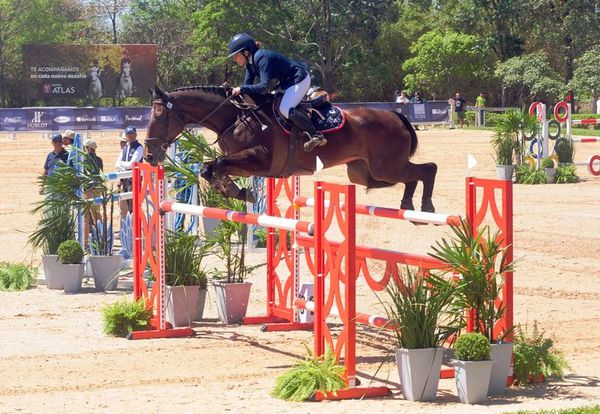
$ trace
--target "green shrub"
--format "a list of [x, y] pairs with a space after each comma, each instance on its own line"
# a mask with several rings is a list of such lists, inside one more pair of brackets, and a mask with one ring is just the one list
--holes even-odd
[[569, 164], [573, 163], [574, 155], [575, 152], [573, 140], [568, 140], [564, 138], [559, 138], [556, 142], [554, 150], [558, 157], [559, 164]]
[[18, 263], [17, 264], [6, 262], [0, 262], [0, 290], [6, 290], [10, 291], [21, 290], [26, 290], [32, 287], [37, 269], [31, 266]]
[[266, 228], [262, 227], [259, 227], [254, 233], [255, 236], [257, 241], [256, 243], [256, 247], [259, 248], [264, 248], [266, 247], [267, 233]]
[[460, 336], [454, 345], [454, 355], [456, 359], [463, 361], [481, 361], [490, 359], [490, 351], [491, 349], [489, 340], [481, 334], [477, 333], [468, 333]]
[[107, 305], [102, 308], [104, 325], [103, 329], [105, 334], [120, 337], [125, 337], [133, 331], [146, 330], [150, 328], [150, 320], [152, 316], [152, 311], [146, 308], [144, 299], [143, 298], [135, 302], [130, 302], [125, 297], [122, 301], [118, 301]]
[[347, 386], [343, 377], [345, 368], [337, 363], [335, 355], [330, 351], [318, 358], [313, 358], [309, 350], [309, 357], [304, 361], [297, 364], [291, 369], [277, 378], [275, 387], [271, 394], [274, 397], [290, 401], [304, 401], [309, 400], [317, 391], [334, 393]]
[[83, 262], [84, 252], [80, 244], [75, 240], [66, 240], [59, 245], [57, 252], [59, 261], [63, 264], [78, 264]]
[[561, 165], [559, 164], [556, 171], [556, 183], [575, 183], [579, 181], [579, 178], [576, 173], [576, 166], [572, 164]]
[[513, 376], [516, 383], [521, 384], [528, 384], [530, 376], [536, 377], [540, 373], [547, 377], [554, 376], [562, 378], [565, 370], [568, 366], [561, 353], [553, 348], [553, 340], [545, 337], [545, 331], [540, 330], [536, 320], [531, 331], [525, 326], [518, 325], [515, 330], [514, 343], [514, 371]]
[[168, 230], [166, 235], [165, 256], [165, 264], [166, 284], [170, 286], [190, 286], [199, 285], [201, 289], [205, 289], [207, 284], [207, 277], [202, 268], [202, 261], [208, 251], [214, 244], [209, 240], [204, 242], [200, 245], [197, 235], [189, 235], [182, 231], [173, 232]]
[[554, 160], [548, 157], [544, 157], [541, 162], [541, 168], [554, 168]]
[[516, 182], [519, 184], [542, 184], [546, 183], [546, 175], [544, 170], [533, 167], [528, 164], [522, 164], [517, 167], [516, 172]]

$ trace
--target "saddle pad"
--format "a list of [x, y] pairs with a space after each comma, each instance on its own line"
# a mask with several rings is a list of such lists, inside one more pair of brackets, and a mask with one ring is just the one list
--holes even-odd
[[[335, 132], [341, 129], [345, 124], [345, 116], [343, 112], [339, 107], [330, 104], [322, 106], [318, 109], [325, 119], [322, 119], [318, 114], [311, 110], [311, 119], [317, 130], [323, 134], [327, 134]], [[274, 111], [277, 121], [287, 135], [291, 134], [292, 125], [288, 120], [282, 117], [279, 111]]]

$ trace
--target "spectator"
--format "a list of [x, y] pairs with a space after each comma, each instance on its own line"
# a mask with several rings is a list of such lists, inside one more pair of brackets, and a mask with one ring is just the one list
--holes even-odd
[[482, 91], [476, 99], [476, 106], [480, 108], [482, 108], [486, 106], [486, 100], [483, 92]]
[[65, 130], [62, 134], [64, 147], [68, 154], [68, 159], [67, 164], [70, 166], [75, 168], [75, 164], [78, 153], [73, 146], [75, 138], [75, 132], [72, 130]]
[[476, 99], [475, 105], [478, 109], [479, 108], [476, 112], [477, 117], [476, 121], [476, 125], [479, 127], [484, 126], [485, 121], [484, 116], [484, 111], [483, 109], [486, 105], [486, 100], [482, 91], [479, 95]]
[[[96, 155], [97, 144], [92, 139], [86, 139], [83, 144], [84, 149], [87, 154], [84, 164], [84, 169], [93, 174], [99, 174], [103, 169], [103, 162], [101, 158]], [[98, 222], [97, 221], [102, 219], [99, 209], [99, 206], [94, 205], [86, 212], [84, 222], [84, 246], [86, 246], [88, 242], [91, 226]], [[88, 199], [92, 199], [102, 194], [92, 188], [90, 189], [85, 189], [85, 197]]]
[[411, 103], [422, 103], [425, 101], [421, 96], [419, 92], [417, 91], [410, 100]]
[[596, 103], [596, 114], [600, 114], [600, 95], [599, 95], [597, 100]]
[[[455, 111], [457, 115], [461, 129], [464, 125], [465, 124], [465, 120], [466, 102], [464, 98], [462, 98], [461, 94], [457, 92], [455, 95], [454, 99], [455, 105]], [[467, 125], [468, 127], [468, 122]]]
[[398, 103], [404, 104], [408, 104], [410, 101], [407, 95], [407, 92], [405, 91], [401, 91], [399, 95], [396, 98], [395, 102]]
[[102, 158], [98, 157], [96, 153], [97, 146], [96, 142], [90, 139], [86, 139], [84, 142], [84, 149], [88, 156], [89, 163], [96, 173], [97, 172], [103, 171], [103, 162]]
[[66, 164], [68, 157], [68, 152], [64, 149], [63, 142], [63, 138], [61, 134], [57, 133], [53, 133], [51, 137], [52, 147], [53, 145], [53, 151], [48, 154], [45, 161], [44, 165], [44, 169], [43, 176], [52, 175], [61, 162]]
[[[127, 171], [132, 169], [134, 162], [141, 162], [143, 157], [143, 146], [137, 140], [137, 132], [135, 127], [130, 126], [125, 129], [125, 145], [122, 144], [122, 151], [115, 164], [118, 171]], [[132, 178], [128, 178], [124, 179], [121, 179], [121, 192], [128, 192], [132, 191]], [[121, 209], [121, 219], [125, 218], [127, 212], [132, 212], [132, 200], [126, 200], [126, 210]]]

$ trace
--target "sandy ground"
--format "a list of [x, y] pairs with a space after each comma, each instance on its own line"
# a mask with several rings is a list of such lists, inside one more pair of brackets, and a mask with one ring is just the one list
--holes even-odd
[[[556, 340], [557, 346], [564, 351], [572, 369], [562, 382], [553, 381], [527, 388], [511, 388], [505, 396], [491, 399], [488, 405], [470, 407], [459, 404], [453, 380], [441, 380], [438, 398], [434, 403], [413, 403], [402, 400], [395, 364], [389, 361], [385, 340], [364, 329], [359, 329], [359, 369], [365, 384], [379, 370], [376, 377], [394, 390], [390, 397], [370, 400], [315, 403], [287, 403], [268, 396], [276, 377], [305, 355], [304, 344], [312, 344], [309, 332], [263, 333], [257, 327], [224, 326], [217, 321], [212, 290], [205, 311], [206, 320], [195, 325], [196, 337], [188, 339], [129, 341], [102, 335], [100, 307], [129, 292], [99, 293], [87, 286], [82, 294], [69, 295], [40, 286], [25, 292], [0, 294], [0, 412], [111, 412], [178, 412], [193, 413], [234, 412], [263, 412], [269, 408], [276, 412], [320, 413], [389, 412], [506, 412], [529, 409], [568, 407], [600, 402], [600, 236], [600, 212], [598, 206], [600, 179], [591, 177], [583, 168], [579, 171], [584, 181], [570, 185], [515, 186], [514, 256], [521, 258], [515, 276], [515, 322], [538, 321]], [[28, 212], [38, 198], [36, 177], [51, 146], [40, 134], [20, 134], [14, 141], [0, 135], [0, 260], [40, 262], [40, 252], [32, 253], [25, 240], [37, 221]], [[488, 132], [434, 129], [421, 132], [417, 160], [438, 162], [439, 169], [434, 198], [439, 212], [460, 213], [464, 211], [464, 181], [467, 153], [471, 152], [480, 161], [473, 174], [484, 178], [495, 176]], [[448, 228], [387, 222], [378, 218], [359, 218], [358, 240], [363, 244], [417, 253], [426, 253], [434, 240], [448, 234]], [[402, 187], [357, 194], [360, 201], [381, 205], [398, 206]], [[249, 316], [265, 312], [265, 275], [260, 270], [251, 277], [253, 284]], [[119, 148], [116, 133], [94, 134], [106, 166], [112, 164]], [[358, 295], [358, 309], [382, 313], [375, 297], [363, 290]], [[337, 182], [346, 182], [343, 168], [322, 172], [319, 178]], [[577, 160], [600, 153], [600, 144], [578, 146]], [[250, 253], [253, 262], [264, 260], [263, 251]], [[312, 178], [303, 179], [305, 194], [310, 194]]]

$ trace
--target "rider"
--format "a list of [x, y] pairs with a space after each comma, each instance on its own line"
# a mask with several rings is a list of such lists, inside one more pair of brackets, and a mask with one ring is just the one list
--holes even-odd
[[[279, 109], [282, 115], [308, 136], [309, 141], [304, 144], [304, 150], [308, 152], [319, 146], [325, 145], [327, 141], [315, 127], [305, 112], [295, 108], [301, 101], [310, 87], [311, 79], [307, 69], [300, 64], [274, 51], [262, 49], [248, 33], [242, 33], [234, 36], [228, 44], [229, 56], [240, 66], [246, 66], [245, 78], [242, 86], [233, 88], [232, 92], [233, 96], [241, 94], [266, 94], [278, 88], [284, 89], [284, 93]], [[253, 84], [258, 74], [259, 80], [258, 84]]]

